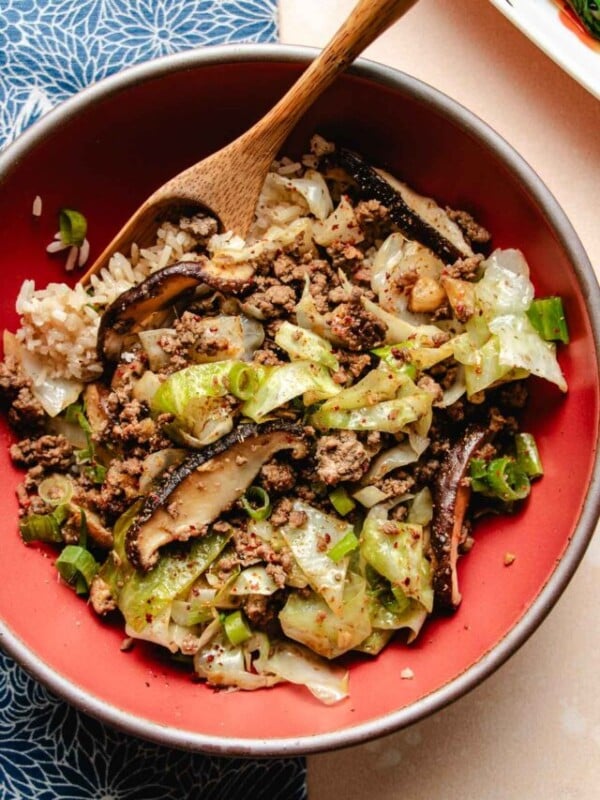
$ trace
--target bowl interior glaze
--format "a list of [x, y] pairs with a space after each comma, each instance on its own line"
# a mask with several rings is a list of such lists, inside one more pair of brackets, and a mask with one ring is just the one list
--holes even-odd
[[[51, 550], [36, 546], [24, 547], [16, 531], [17, 506], [14, 490], [19, 478], [6, 453], [11, 436], [1, 422], [0, 479], [4, 500], [0, 570], [0, 613], [4, 646], [44, 683], [76, 705], [131, 733], [170, 744], [220, 753], [273, 754], [315, 751], [353, 743], [402, 727], [462, 695], [507, 658], [537, 626], [562, 591], [582, 555], [598, 511], [598, 474], [590, 493], [598, 431], [598, 323], [590, 298], [599, 297], [591, 268], [569, 223], [539, 180], [502, 140], [466, 111], [429, 88], [394, 71], [364, 62], [336, 83], [306, 117], [289, 142], [287, 153], [300, 155], [314, 130], [350, 146], [444, 204], [467, 209], [492, 232], [495, 246], [519, 246], [526, 255], [539, 294], [560, 294], [564, 298], [573, 342], [559, 357], [571, 389], [566, 397], [547, 385], [536, 383], [525, 426], [537, 437], [546, 472], [522, 510], [514, 516], [480, 523], [474, 550], [459, 563], [463, 603], [455, 616], [430, 622], [414, 646], [392, 645], [376, 659], [351, 658], [351, 698], [333, 707], [322, 706], [305, 690], [288, 685], [253, 693], [219, 693], [191, 681], [190, 676], [141, 643], [127, 654], [118, 649], [125, 634], [117, 627], [103, 623], [68, 589], [56, 581]], [[15, 329], [14, 301], [23, 278], [35, 278], [37, 287], [62, 278], [61, 260], [47, 256], [44, 249], [57, 229], [56, 211], [64, 205], [83, 210], [88, 219], [93, 258], [135, 208], [163, 180], [229, 141], [262, 115], [298, 75], [309, 55], [299, 48], [220, 48], [162, 60], [105, 81], [46, 117], [0, 158], [0, 308], [2, 328]], [[40, 220], [31, 217], [32, 200], [39, 193], [45, 208]], [[517, 555], [509, 570], [502, 561], [507, 550]], [[404, 667], [413, 669], [414, 680], [399, 679]]]

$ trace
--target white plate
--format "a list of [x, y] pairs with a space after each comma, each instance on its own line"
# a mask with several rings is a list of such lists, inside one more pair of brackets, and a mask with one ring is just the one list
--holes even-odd
[[567, 26], [562, 19], [561, 7], [568, 5], [558, 0], [490, 0], [494, 6], [562, 68], [600, 100], [600, 42], [587, 34], [580, 35]]

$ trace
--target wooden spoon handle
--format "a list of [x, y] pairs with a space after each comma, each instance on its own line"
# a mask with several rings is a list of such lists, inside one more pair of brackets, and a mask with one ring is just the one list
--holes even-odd
[[268, 150], [274, 156], [297, 123], [312, 104], [333, 81], [362, 51], [415, 4], [418, 0], [360, 0], [346, 20], [318, 57], [311, 64], [279, 102], [254, 126], [241, 137], [246, 144], [263, 152]]

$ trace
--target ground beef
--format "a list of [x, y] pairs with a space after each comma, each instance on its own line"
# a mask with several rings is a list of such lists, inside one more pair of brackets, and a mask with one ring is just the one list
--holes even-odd
[[433, 403], [436, 403], [442, 400], [443, 396], [443, 391], [439, 383], [438, 383], [430, 376], [426, 374], [423, 374], [416, 384], [421, 389], [427, 392], [433, 396]]
[[484, 244], [488, 243], [491, 239], [491, 235], [484, 227], [477, 223], [471, 214], [463, 210], [454, 210], [450, 208], [446, 208], [446, 212], [449, 218], [457, 224], [467, 238], [471, 243]]
[[5, 360], [0, 363], [0, 404], [8, 408], [8, 419], [10, 426], [22, 433], [36, 433], [43, 430], [45, 422], [45, 416], [43, 408], [33, 394], [31, 389], [32, 385], [31, 381], [22, 371], [17, 361], [12, 356], [7, 356]]
[[280, 254], [274, 261], [272, 267], [273, 273], [278, 280], [287, 285], [292, 283], [303, 284], [307, 269], [306, 265], [298, 262], [286, 254]]
[[343, 481], [355, 482], [360, 480], [367, 471], [373, 456], [373, 447], [362, 443], [354, 431], [340, 431], [320, 438], [316, 447], [317, 477], [326, 484], [333, 485]]
[[334, 381], [341, 385], [357, 381], [361, 376], [363, 372], [371, 366], [372, 358], [370, 354], [351, 354], [343, 350], [339, 350], [334, 353], [338, 359], [339, 364], [339, 368], [332, 376]]
[[280, 493], [291, 490], [294, 486], [296, 481], [294, 468], [287, 464], [283, 464], [274, 460], [262, 466], [260, 472], [260, 476], [263, 487], [268, 492], [278, 492]]
[[362, 292], [355, 286], [348, 300], [339, 304], [329, 316], [327, 321], [333, 333], [342, 343], [344, 347], [351, 351], [364, 351], [372, 349], [384, 341], [386, 329], [385, 323], [363, 307], [361, 300]]
[[271, 597], [259, 595], [248, 595], [243, 602], [243, 609], [245, 614], [253, 628], [263, 631], [268, 630], [277, 619], [281, 604], [275, 601]]
[[405, 471], [401, 469], [397, 469], [388, 474], [389, 475], [374, 484], [382, 491], [391, 497], [399, 497], [411, 491], [415, 485], [415, 479]]
[[483, 257], [480, 253], [470, 257], [460, 258], [451, 265], [447, 265], [444, 269], [442, 274], [450, 278], [471, 281], [475, 280], [479, 271], [481, 262], [483, 261]]
[[379, 240], [386, 238], [391, 231], [393, 227], [390, 220], [388, 209], [376, 199], [359, 201], [355, 208], [355, 215], [364, 238], [367, 245]]
[[280, 366], [286, 362], [279, 357], [277, 349], [264, 348], [254, 351], [252, 362], [256, 364], [267, 366]]
[[106, 520], [114, 521], [142, 495], [139, 485], [139, 479], [142, 472], [142, 459], [131, 457], [124, 460], [114, 459], [107, 471], [104, 482], [95, 495], [93, 503]]
[[346, 273], [355, 275], [358, 270], [362, 269], [365, 255], [362, 250], [350, 243], [336, 241], [327, 248], [326, 252], [331, 260], [331, 264], [334, 270], [342, 269]]
[[21, 389], [26, 386], [30, 386], [31, 382], [21, 371], [17, 361], [12, 356], [7, 356], [0, 364], [0, 398], [4, 405], [9, 405], [16, 397]]
[[104, 615], [117, 609], [117, 604], [109, 586], [104, 580], [97, 575], [93, 580], [90, 589], [90, 601], [95, 612], [99, 615]]
[[292, 510], [292, 501], [288, 498], [281, 499], [274, 507], [270, 519], [271, 524], [275, 527], [282, 527], [288, 523], [290, 514]]
[[229, 349], [230, 343], [227, 339], [217, 337], [206, 329], [203, 317], [186, 310], [174, 324], [174, 335], [163, 336], [159, 341], [160, 346], [170, 357], [169, 372], [189, 365], [189, 354], [192, 350], [200, 356], [200, 360], [208, 360], [215, 357]]
[[297, 299], [295, 290], [292, 287], [281, 284], [277, 284], [267, 287], [263, 292], [262, 290], [256, 291], [246, 297], [244, 301], [245, 305], [254, 309], [265, 319], [271, 319], [291, 314], [295, 309]]
[[198, 245], [206, 246], [209, 238], [218, 232], [218, 221], [212, 217], [199, 214], [192, 217], [182, 217], [179, 221], [179, 227], [184, 231], [188, 233], [194, 237]]
[[22, 440], [10, 447], [10, 457], [16, 465], [27, 468], [36, 466], [46, 471], [66, 472], [73, 462], [74, 448], [63, 435], [51, 435], [47, 434], [37, 438], [31, 438]]

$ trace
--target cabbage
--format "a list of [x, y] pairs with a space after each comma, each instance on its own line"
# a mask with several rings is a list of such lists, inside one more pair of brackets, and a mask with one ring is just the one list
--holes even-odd
[[232, 646], [223, 634], [215, 639], [194, 656], [194, 666], [198, 675], [213, 685], [231, 686], [244, 690], [252, 690], [274, 685], [283, 681], [306, 686], [317, 699], [328, 705], [338, 702], [348, 696], [348, 673], [345, 669], [326, 663], [316, 655], [298, 644], [276, 641], [270, 643], [265, 634], [256, 634], [242, 645]]
[[194, 657], [194, 668], [199, 677], [206, 679], [211, 685], [234, 687], [247, 690], [252, 690], [272, 686], [281, 681], [277, 676], [252, 672], [247, 669], [247, 649], [242, 645], [232, 646], [222, 633], [221, 635], [212, 640], [209, 645], [198, 651]]
[[253, 566], [246, 569], [242, 570], [235, 580], [230, 590], [230, 594], [235, 597], [249, 595], [257, 595], [268, 596], [273, 594], [279, 587], [263, 566]]
[[296, 593], [290, 595], [279, 615], [281, 626], [286, 636], [305, 645], [325, 658], [335, 658], [360, 644], [371, 632], [365, 579], [351, 572], [344, 586], [342, 616], [335, 614], [318, 594], [313, 592], [306, 596], [302, 596]]
[[331, 245], [335, 242], [351, 243], [356, 244], [362, 241], [364, 237], [355, 214], [355, 209], [347, 196], [343, 195], [338, 206], [323, 222], [317, 221], [313, 222], [313, 238], [317, 244], [326, 247]]
[[[426, 370], [446, 359], [454, 356], [454, 346], [452, 338], [436, 347], [421, 345], [415, 339], [379, 348], [373, 351], [379, 358], [392, 368], [400, 366], [407, 362], [413, 365], [419, 370]], [[395, 353], [402, 352], [402, 361], [395, 357]]]
[[498, 344], [498, 360], [500, 365], [526, 370], [530, 373], [554, 383], [563, 391], [567, 392], [567, 384], [556, 359], [556, 346], [549, 342], [544, 341], [533, 327], [525, 314], [498, 316], [489, 323], [490, 331], [496, 335]]
[[408, 309], [409, 294], [398, 287], [398, 278], [404, 273], [416, 271], [419, 277], [439, 278], [444, 265], [432, 252], [417, 242], [407, 240], [401, 233], [393, 233], [383, 243], [374, 257], [371, 272], [371, 287], [378, 297], [380, 308], [397, 315], [406, 321], [416, 324], [424, 323], [429, 315], [412, 313]]
[[381, 510], [377, 507], [367, 515], [362, 529], [360, 551], [366, 562], [395, 587], [399, 588], [408, 598], [412, 598], [420, 602], [429, 613], [433, 607], [433, 593], [430, 563], [425, 557], [423, 544], [424, 534], [422, 525], [387, 520], [387, 514], [381, 514]]
[[306, 515], [306, 522], [300, 527], [296, 528], [290, 525], [283, 526], [280, 530], [296, 561], [314, 591], [320, 595], [334, 613], [340, 617], [343, 613], [343, 603], [344, 583], [349, 561], [348, 556], [334, 562], [326, 553], [348, 533], [352, 531], [352, 526], [336, 517], [330, 516], [300, 500], [296, 499], [293, 504], [293, 510]]
[[522, 254], [517, 250], [497, 250], [485, 261], [481, 263], [485, 270], [482, 278], [476, 285], [477, 302], [487, 319], [500, 315], [524, 313], [530, 305], [534, 295], [534, 289], [529, 277], [529, 268]]
[[280, 326], [275, 336], [275, 343], [282, 349], [286, 351], [292, 361], [304, 360], [320, 364], [334, 371], [339, 370], [339, 362], [333, 354], [331, 343], [313, 332], [284, 321]]
[[429, 443], [429, 439], [424, 439], [421, 452], [416, 452], [411, 445], [410, 441], [403, 442], [381, 453], [373, 462], [369, 470], [362, 480], [365, 484], [373, 483], [381, 479], [390, 472], [394, 470], [417, 462], [421, 454], [425, 450]]
[[[230, 538], [230, 533], [212, 533], [194, 541], [188, 551], [183, 553], [163, 554], [155, 567], [146, 573], [133, 570], [122, 579], [123, 585], [118, 589], [117, 604], [126, 621], [130, 635], [140, 638], [148, 638], [148, 628], [156, 628], [155, 623], [159, 622], [161, 626], [170, 619], [172, 604], [175, 598], [185, 593], [199, 577], [218, 556]], [[152, 630], [152, 641], [155, 641], [156, 630]]]
[[269, 174], [267, 181], [293, 193], [296, 192], [301, 195], [309, 211], [319, 220], [325, 220], [333, 210], [333, 205], [327, 185], [322, 175], [314, 170], [307, 170], [302, 178], [290, 178], [274, 173]]
[[304, 401], [307, 406], [319, 400], [332, 397], [340, 392], [340, 387], [332, 379], [327, 369], [321, 365], [306, 361], [298, 361], [280, 366], [263, 368], [263, 373], [254, 396], [245, 402], [242, 407], [242, 413], [256, 422], [260, 422], [273, 410], [285, 404], [299, 395], [304, 395]]
[[485, 272], [479, 283], [474, 284], [476, 304], [479, 310], [467, 323], [465, 332], [454, 339], [454, 354], [457, 361], [464, 365], [464, 376], [468, 397], [499, 383], [526, 377], [532, 373], [555, 384], [563, 391], [567, 391], [567, 385], [556, 358], [556, 349], [554, 344], [544, 341], [530, 323], [526, 313], [534, 297], [534, 289], [529, 277], [529, 269], [521, 253], [516, 250], [497, 251], [484, 263]]
[[11, 346], [7, 349], [7, 333], [4, 338], [5, 346], [5, 352], [11, 352], [20, 363], [22, 371], [31, 381], [31, 389], [34, 396], [40, 403], [48, 416], [55, 417], [69, 406], [77, 401], [84, 387], [83, 382], [70, 378], [48, 377], [47, 372], [47, 366], [42, 357], [32, 352], [25, 347], [20, 345], [14, 337]]
[[412, 395], [397, 399], [382, 402], [372, 406], [351, 410], [338, 410], [333, 407], [322, 407], [311, 416], [310, 420], [312, 425], [321, 430], [337, 429], [354, 430], [373, 430], [395, 434], [406, 430], [408, 425], [423, 419], [428, 427], [430, 424], [432, 395], [426, 392], [418, 391]]
[[306, 275], [302, 297], [296, 307], [296, 320], [299, 327], [311, 331], [330, 342], [337, 345], [341, 344], [341, 340], [335, 335], [326, 321], [324, 316], [319, 312], [310, 291], [310, 277]]
[[255, 666], [258, 671], [268, 670], [284, 680], [292, 683], [306, 686], [313, 695], [327, 706], [340, 701], [348, 696], [348, 671], [343, 668], [329, 664], [304, 647], [293, 643], [275, 642], [272, 647], [272, 652], [265, 663], [255, 662]]
[[410, 506], [406, 522], [418, 524], [424, 527], [431, 523], [433, 516], [433, 503], [431, 491], [428, 487], [423, 487], [414, 497]]

